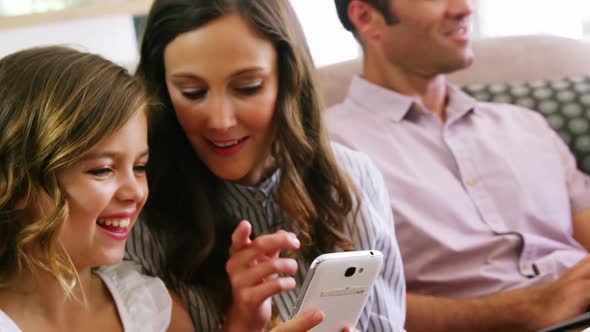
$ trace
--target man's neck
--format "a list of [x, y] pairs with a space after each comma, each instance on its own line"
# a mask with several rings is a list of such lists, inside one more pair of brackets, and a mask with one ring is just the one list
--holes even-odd
[[372, 83], [410, 97], [414, 98], [417, 103], [427, 110], [432, 112], [438, 116], [442, 122], [446, 122], [447, 90], [447, 84], [445, 75], [441, 74], [430, 76], [402, 70], [401, 68], [380, 63], [372, 66], [370, 61], [365, 61], [364, 66], [364, 78]]

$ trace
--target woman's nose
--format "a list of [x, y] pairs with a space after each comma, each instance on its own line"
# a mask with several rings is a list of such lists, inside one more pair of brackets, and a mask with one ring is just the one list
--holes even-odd
[[209, 111], [209, 119], [208, 124], [210, 128], [216, 130], [221, 131], [225, 131], [233, 127], [236, 123], [235, 114], [232, 102], [226, 98], [220, 97], [213, 103], [211, 108]]

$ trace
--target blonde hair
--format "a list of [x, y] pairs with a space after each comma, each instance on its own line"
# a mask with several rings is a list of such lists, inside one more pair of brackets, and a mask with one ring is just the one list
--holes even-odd
[[0, 60], [0, 157], [0, 287], [9, 282], [14, 275], [26, 268], [34, 270], [40, 268], [52, 274], [69, 296], [76, 281], [76, 270], [59, 241], [59, 236], [69, 213], [68, 205], [63, 193], [57, 182], [56, 173], [80, 159], [88, 150], [121, 128], [136, 111], [146, 108], [147, 97], [142, 84], [128, 74], [126, 70], [99, 56], [64, 47], [44, 47], [29, 49], [11, 54]]

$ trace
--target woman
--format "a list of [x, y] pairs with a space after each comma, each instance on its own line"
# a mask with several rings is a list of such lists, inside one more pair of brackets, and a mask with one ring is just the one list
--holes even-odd
[[313, 76], [313, 65], [299, 24], [288, 0], [163, 0], [154, 2], [148, 18], [142, 44], [138, 75], [144, 79], [150, 92], [159, 98], [162, 107], [151, 112], [150, 146], [152, 157], [149, 168], [151, 195], [146, 205], [145, 217], [135, 230], [132, 242], [127, 247], [128, 255], [142, 264], [148, 272], [160, 276], [181, 293], [198, 331], [227, 330], [263, 330], [269, 321], [288, 320], [296, 300], [296, 285], [305, 278], [308, 263], [318, 254], [337, 250], [376, 249], [384, 252], [386, 263], [357, 326], [362, 330], [402, 331], [405, 312], [405, 288], [399, 252], [393, 234], [393, 223], [386, 190], [374, 165], [363, 155], [329, 143], [321, 118], [322, 106]]
[[0, 189], [0, 332], [36, 331], [189, 331], [193, 329], [189, 316], [178, 300], [173, 304], [162, 280], [141, 275], [129, 262], [108, 267], [96, 267], [117, 264], [123, 259], [126, 238], [146, 200], [148, 192], [145, 168], [148, 158], [146, 109], [148, 98], [140, 81], [132, 77], [122, 68], [98, 56], [62, 47], [46, 47], [20, 51], [0, 59]]

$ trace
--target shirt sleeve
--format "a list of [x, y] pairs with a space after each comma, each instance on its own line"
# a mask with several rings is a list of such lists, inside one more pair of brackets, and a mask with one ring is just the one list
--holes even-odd
[[385, 258], [381, 271], [369, 296], [357, 327], [361, 331], [391, 331], [398, 332], [405, 331], [404, 327], [406, 312], [406, 292], [401, 255], [395, 237], [393, 216], [388, 193], [381, 174], [371, 160], [365, 154], [350, 151], [351, 155], [347, 158], [341, 158], [349, 175], [356, 186], [360, 201], [360, 207], [358, 215], [353, 219], [355, 239], [359, 250], [380, 250]]
[[13, 321], [0, 309], [0, 332], [22, 332], [15, 322]]
[[573, 215], [590, 209], [590, 176], [584, 173], [579, 169], [577, 167], [576, 160], [569, 148], [556, 132], [551, 129], [547, 123], [545, 123], [560, 156], [560, 158], [564, 167], [568, 191]]
[[125, 261], [114, 266], [102, 267], [97, 271], [108, 285], [112, 295], [117, 303], [118, 309], [125, 328], [134, 331], [156, 332], [165, 331], [169, 326], [171, 317], [172, 301], [168, 291], [164, 283], [158, 278], [144, 275], [140, 272], [140, 268], [135, 262]]

